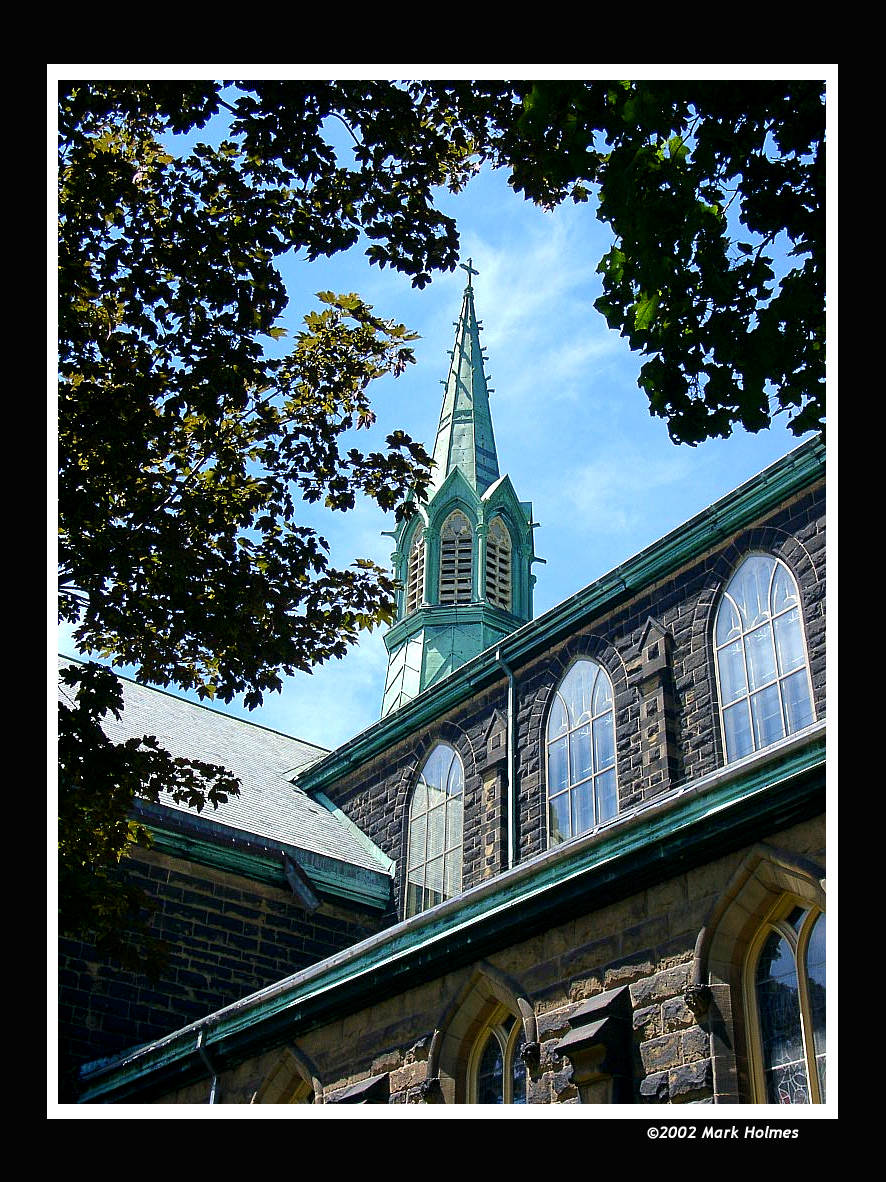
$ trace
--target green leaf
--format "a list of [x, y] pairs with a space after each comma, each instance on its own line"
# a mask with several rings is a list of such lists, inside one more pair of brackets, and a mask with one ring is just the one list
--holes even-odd
[[661, 296], [661, 292], [656, 292], [651, 295], [643, 295], [634, 308], [634, 329], [639, 332], [646, 332], [655, 318]]

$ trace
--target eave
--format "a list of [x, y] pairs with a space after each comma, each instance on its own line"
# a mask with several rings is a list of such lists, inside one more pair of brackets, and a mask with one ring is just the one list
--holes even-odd
[[311, 764], [295, 780], [304, 791], [326, 790], [353, 767], [362, 764], [502, 677], [501, 660], [513, 669], [548, 649], [570, 633], [635, 596], [719, 544], [787, 499], [824, 478], [825, 446], [817, 439], [808, 441], [618, 567], [536, 619], [529, 621], [446, 677], [324, 757]]
[[218, 1072], [306, 1032], [428, 981], [582, 914], [593, 911], [824, 811], [825, 797], [826, 724], [817, 723], [773, 747], [643, 804], [584, 837], [557, 847], [418, 916], [402, 922], [346, 950], [161, 1039], [114, 1060], [87, 1065], [80, 1073], [86, 1087], [80, 1102], [122, 1102], [155, 1098], [206, 1076], [202, 1051], [208, 1054]]
[[391, 651], [410, 636], [423, 630], [453, 626], [469, 627], [484, 624], [504, 635], [520, 626], [524, 621], [511, 612], [486, 602], [454, 605], [425, 605], [418, 608], [391, 627], [384, 637], [386, 647]]
[[280, 842], [162, 805], [137, 802], [136, 811], [149, 827], [153, 840], [152, 848], [157, 852], [191, 861], [287, 890], [284, 863], [284, 854], [297, 865], [320, 894], [350, 904], [375, 910], [383, 910], [390, 904], [391, 872], [381, 867], [376, 871], [288, 843]]

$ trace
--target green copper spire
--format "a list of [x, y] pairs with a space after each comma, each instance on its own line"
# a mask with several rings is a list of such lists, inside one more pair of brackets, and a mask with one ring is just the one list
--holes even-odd
[[389, 658], [381, 715], [394, 711], [532, 618], [534, 546], [532, 504], [519, 500], [508, 476], [500, 474], [489, 406], [488, 389], [470, 278], [477, 273], [470, 259], [463, 266], [468, 273], [433, 454], [436, 464], [428, 502], [396, 528], [392, 567], [399, 584], [397, 619], [384, 638]]
[[432, 490], [439, 488], [454, 469], [459, 468], [474, 490], [481, 494], [500, 477], [499, 468], [489, 404], [489, 394], [474, 305], [471, 277], [478, 273], [472, 266], [472, 259], [461, 265], [467, 272], [468, 280], [463, 296], [461, 311], [457, 324], [455, 341], [433, 453], [436, 464]]

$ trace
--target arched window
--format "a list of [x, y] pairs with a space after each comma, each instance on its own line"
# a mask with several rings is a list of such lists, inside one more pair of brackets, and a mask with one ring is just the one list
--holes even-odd
[[425, 550], [423, 532], [420, 527], [416, 531], [410, 547], [408, 559], [404, 615], [409, 615], [418, 609], [423, 602], [424, 582]]
[[731, 762], [799, 730], [815, 719], [798, 590], [794, 578], [783, 562], [769, 555], [753, 554], [744, 560], [727, 586], [717, 611], [714, 634], [722, 729], [727, 762]]
[[433, 751], [425, 764], [411, 799], [409, 815], [408, 854], [405, 914], [409, 917], [459, 893], [462, 885], [462, 849], [464, 773], [457, 751], [441, 743]]
[[494, 517], [487, 531], [485, 593], [487, 602], [511, 612], [512, 558], [512, 544], [510, 534], [500, 517]]
[[428, 1077], [439, 1079], [443, 1102], [448, 1104], [487, 1103], [499, 1104], [528, 1103], [529, 1072], [523, 1056], [524, 1048], [538, 1049], [538, 1026], [533, 1003], [521, 983], [482, 960], [475, 964], [469, 978], [441, 1016], [429, 1050]]
[[441, 543], [439, 600], [441, 604], [471, 603], [472, 596], [473, 542], [471, 526], [465, 515], [459, 511], [455, 511], [446, 519], [441, 532]]
[[615, 815], [618, 810], [615, 755], [613, 690], [606, 672], [594, 660], [580, 660], [571, 667], [555, 693], [547, 727], [547, 776], [549, 844], [553, 845], [590, 830]]
[[711, 1041], [713, 1094], [726, 1103], [767, 1103], [767, 1092], [771, 1089], [777, 1102], [803, 1102], [803, 1087], [812, 1098], [824, 1100], [824, 986], [824, 956], [825, 868], [820, 864], [761, 842], [749, 849], [719, 892], [718, 900], [707, 917], [696, 945], [692, 987], [708, 988], [709, 1014], [717, 1013], [718, 1034]]
[[481, 1104], [527, 1104], [527, 1072], [521, 1053], [526, 1040], [522, 1022], [509, 1012], [499, 1008], [477, 1037], [470, 1059], [468, 1096], [469, 1102]]
[[288, 1046], [282, 1052], [257, 1090], [253, 1093], [250, 1104], [306, 1104], [318, 1102], [317, 1096], [322, 1090], [314, 1065], [296, 1046]]
[[750, 950], [745, 986], [750, 996], [752, 1064], [756, 1102], [776, 1104], [824, 1103], [826, 1082], [825, 995], [825, 913], [790, 901], [780, 916], [764, 925]]

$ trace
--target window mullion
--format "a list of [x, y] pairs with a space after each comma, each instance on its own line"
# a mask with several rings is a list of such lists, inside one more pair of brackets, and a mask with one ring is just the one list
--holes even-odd
[[811, 1102], [818, 1104], [823, 1103], [818, 1075], [818, 1063], [815, 1052], [814, 1033], [812, 1018], [813, 1008], [809, 992], [809, 978], [807, 957], [810, 935], [821, 913], [813, 910], [806, 917], [798, 936], [795, 949], [800, 1007], [801, 1031], [806, 1060]]
[[493, 1034], [498, 1041], [502, 1057], [502, 1096], [503, 1104], [507, 1105], [512, 1103], [512, 1089], [510, 1077], [510, 1060], [508, 1052], [508, 1043], [501, 1030], [501, 1027], [498, 1026], [493, 1029]]

